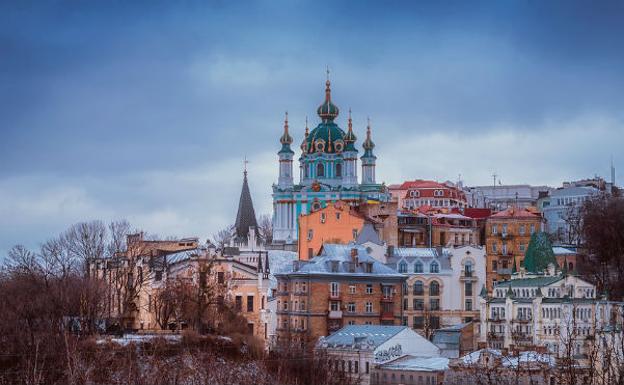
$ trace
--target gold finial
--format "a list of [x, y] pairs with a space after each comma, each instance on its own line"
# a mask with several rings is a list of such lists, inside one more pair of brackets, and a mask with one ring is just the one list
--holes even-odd
[[307, 137], [309, 135], [308, 118], [306, 114], [305, 121], [305, 136]]
[[351, 131], [352, 129], [352, 113], [351, 108], [349, 108], [348, 113], [348, 130]]
[[289, 130], [288, 121], [288, 110], [287, 112], [286, 110], [285, 115], [284, 130], [287, 135], [288, 133], [288, 128]]
[[331, 93], [330, 84], [331, 86], [329, 75], [330, 75], [330, 71], [328, 66], [327, 65], [326, 74], [327, 72], [326, 89], [326, 102], [329, 102], [331, 99]]

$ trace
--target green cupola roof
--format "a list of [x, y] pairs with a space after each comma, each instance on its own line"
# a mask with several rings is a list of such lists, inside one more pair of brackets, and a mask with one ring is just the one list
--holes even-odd
[[295, 153], [291, 150], [290, 145], [292, 144], [293, 140], [289, 133], [288, 116], [288, 112], [286, 112], [285, 117], [284, 126], [284, 130], [283, 134], [280, 139], [280, 143], [282, 144], [282, 148], [279, 153]]
[[321, 119], [325, 122], [329, 122], [334, 120], [339, 114], [339, 110], [337, 106], [332, 103], [331, 98], [331, 90], [330, 86], [331, 84], [329, 79], [327, 79], [326, 84], [325, 97], [325, 101], [317, 108], [317, 113]]
[[354, 145], [354, 144], [357, 139], [353, 131], [352, 123], [351, 110], [350, 108], [349, 110], [348, 125], [348, 130], [344, 138], [344, 140], [346, 144], [346, 150], [349, 151], [357, 151], [357, 150]]
[[376, 144], [372, 141], [371, 136], [371, 130], [370, 119], [368, 119], [366, 138], [363, 144], [363, 148], [365, 151], [363, 157], [374, 157], [373, 150]]

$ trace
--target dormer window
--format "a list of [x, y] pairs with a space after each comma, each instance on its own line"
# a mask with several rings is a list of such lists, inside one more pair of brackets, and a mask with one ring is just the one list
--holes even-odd
[[439, 273], [439, 264], [435, 261], [430, 264], [430, 273]]
[[401, 261], [399, 264], [399, 273], [407, 273], [407, 263], [405, 261]]
[[325, 142], [322, 140], [317, 140], [315, 143], [315, 148], [317, 152], [324, 152], [325, 148]]
[[332, 261], [330, 262], [331, 268], [331, 272], [338, 272], [339, 261]]

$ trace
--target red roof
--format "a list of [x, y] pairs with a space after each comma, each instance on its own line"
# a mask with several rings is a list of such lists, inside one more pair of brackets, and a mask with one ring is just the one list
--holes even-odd
[[540, 215], [532, 212], [524, 208], [519, 209], [514, 207], [511, 207], [495, 214], [491, 215], [491, 218], [540, 218]]
[[412, 181], [407, 181], [400, 185], [400, 189], [419, 188], [445, 188], [447, 189], [452, 187], [450, 187], [445, 185], [434, 181], [424, 180], [416, 180]]
[[463, 213], [464, 215], [474, 219], [483, 219], [488, 217], [491, 216], [491, 209], [485, 208], [465, 208]]

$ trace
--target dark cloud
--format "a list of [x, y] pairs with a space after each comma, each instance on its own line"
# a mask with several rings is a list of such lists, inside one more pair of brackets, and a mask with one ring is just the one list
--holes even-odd
[[[6, 198], [21, 202], [3, 206], [0, 217], [26, 212], [19, 228], [0, 218], [0, 228], [7, 229], [0, 241], [0, 250], [17, 241], [37, 240], [83, 216], [132, 217], [150, 231], [207, 235], [226, 222], [237, 192], [239, 160], [245, 155], [259, 160], [254, 166], [262, 176], [255, 184], [258, 211], [270, 211], [270, 185], [275, 177], [272, 153], [277, 150], [284, 110], [289, 110], [296, 143], [302, 138], [304, 116], [315, 122], [315, 108], [322, 99], [325, 65], [332, 67], [334, 98], [344, 112], [351, 106], [360, 138], [368, 114], [372, 119], [386, 180], [421, 177], [454, 178], [459, 172], [480, 184], [499, 162], [478, 155], [470, 170], [462, 170], [453, 154], [468, 152], [456, 143], [470, 143], [472, 150], [497, 154], [498, 149], [479, 145], [514, 147], [508, 140], [521, 141], [516, 159], [534, 159], [532, 170], [509, 166], [509, 182], [556, 183], [573, 175], [602, 172], [615, 143], [622, 143], [624, 67], [623, 35], [624, 4], [619, 1], [592, 3], [582, 1], [524, 2], [317, 2], [268, 1], [236, 2], [17, 1], [0, 3], [0, 177]], [[578, 135], [579, 126], [608, 136], [588, 144], [588, 140], [557, 141], [558, 136]], [[406, 142], [423, 152], [414, 159], [392, 149], [404, 147]], [[426, 143], [436, 143], [447, 158], [434, 157]], [[552, 142], [532, 148], [525, 139]], [[42, 203], [39, 211], [27, 210], [30, 201]], [[206, 189], [224, 191], [209, 200]], [[541, 176], [534, 167], [548, 163]], [[570, 148], [584, 156], [569, 155]]]

